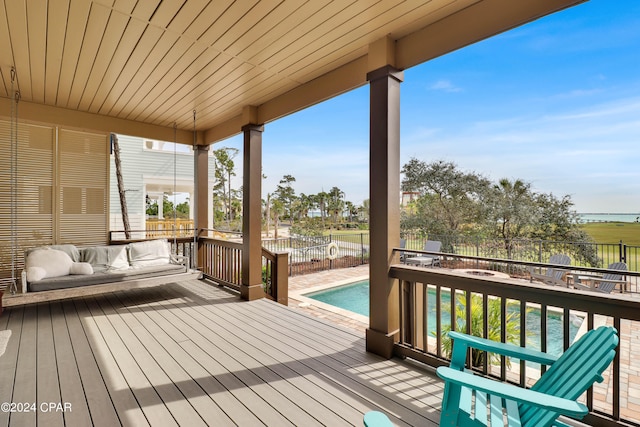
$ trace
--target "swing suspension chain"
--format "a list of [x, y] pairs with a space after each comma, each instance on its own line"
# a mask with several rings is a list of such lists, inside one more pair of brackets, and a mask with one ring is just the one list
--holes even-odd
[[10, 292], [14, 295], [17, 291], [16, 266], [16, 252], [18, 245], [17, 237], [18, 189], [18, 105], [20, 98], [20, 92], [16, 88], [16, 80], [17, 76], [15, 67], [11, 67], [10, 78], [11, 76], [11, 92], [13, 95], [10, 106], [10, 204], [10, 235], [11, 257], [11, 277]]

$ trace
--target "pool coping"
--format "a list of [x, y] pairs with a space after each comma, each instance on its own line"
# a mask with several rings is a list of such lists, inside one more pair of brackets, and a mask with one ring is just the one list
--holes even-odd
[[369, 325], [369, 317], [316, 300], [305, 296], [307, 294], [326, 290], [337, 287], [351, 284], [366, 280], [369, 280], [369, 274], [358, 276], [356, 276], [326, 283], [321, 285], [306, 288], [289, 292], [289, 298], [299, 301], [298, 307], [303, 308], [313, 306], [363, 323]]

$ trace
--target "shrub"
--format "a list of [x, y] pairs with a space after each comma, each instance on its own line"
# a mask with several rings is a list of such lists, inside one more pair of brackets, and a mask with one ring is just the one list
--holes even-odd
[[[501, 304], [499, 299], [495, 298], [489, 298], [488, 303], [488, 325], [487, 338], [493, 341], [501, 342]], [[479, 337], [484, 337], [483, 330], [483, 299], [481, 295], [476, 294], [472, 294], [471, 299], [471, 321], [470, 334]], [[506, 326], [506, 342], [514, 344], [519, 344], [520, 325], [520, 312], [507, 310], [505, 322]], [[455, 331], [466, 332], [466, 311], [467, 300], [465, 294], [458, 294], [456, 300], [456, 320]], [[446, 357], [450, 358], [452, 353], [452, 341], [447, 334], [451, 329], [451, 325], [447, 325], [442, 328], [442, 341], [443, 351]], [[484, 359], [484, 352], [476, 349], [472, 349], [472, 357], [471, 362], [474, 367], [482, 366]], [[491, 354], [489, 363], [499, 363], [500, 357], [495, 354]], [[443, 305], [443, 311], [450, 314], [450, 305]], [[509, 359], [507, 359], [507, 365], [510, 366]]]

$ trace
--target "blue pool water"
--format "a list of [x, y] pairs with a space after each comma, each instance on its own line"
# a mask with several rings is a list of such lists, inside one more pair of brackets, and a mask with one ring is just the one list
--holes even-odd
[[[369, 317], [369, 280], [359, 282], [337, 287], [322, 291], [306, 294], [304, 296]], [[563, 340], [562, 323], [562, 316], [557, 313], [547, 312], [547, 327], [548, 335], [547, 339], [548, 353], [559, 355], [562, 351]], [[527, 347], [540, 348], [540, 334], [535, 332], [540, 329], [540, 310], [532, 309], [526, 312], [527, 331], [534, 332], [528, 339]], [[429, 315], [427, 322], [429, 334], [434, 335], [436, 326], [435, 289], [429, 289], [428, 302], [428, 311]], [[582, 319], [577, 317], [574, 321], [570, 322], [570, 333], [569, 342], [572, 342], [580, 326]], [[450, 324], [450, 314], [446, 312], [441, 312], [441, 323], [443, 327]], [[450, 303], [450, 295], [443, 291], [441, 297], [443, 306]]]

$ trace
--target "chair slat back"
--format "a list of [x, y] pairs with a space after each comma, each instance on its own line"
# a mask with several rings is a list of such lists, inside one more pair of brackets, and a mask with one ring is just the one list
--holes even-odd
[[427, 241], [424, 246], [424, 251], [431, 252], [440, 252], [441, 246], [442, 246], [442, 242], [438, 241], [433, 241], [427, 240]]
[[[551, 264], [566, 265], [570, 265], [571, 261], [570, 257], [564, 254], [555, 254], [550, 257], [549, 262]], [[558, 280], [561, 280], [565, 272], [564, 270], [560, 269], [551, 268], [547, 268], [545, 274], [547, 277], [554, 278]]]
[[[628, 269], [626, 263], [622, 262], [615, 262], [617, 263], [613, 263], [609, 264], [608, 269], [613, 270], [627, 271]], [[619, 280], [623, 279], [621, 274], [610, 273], [606, 273], [604, 274], [603, 275], [603, 279], [608, 280]]]
[[571, 259], [568, 255], [564, 254], [555, 254], [550, 257], [549, 262], [551, 264], [565, 265], [569, 265], [571, 263]]
[[[615, 350], [619, 341], [616, 329], [609, 326], [603, 326], [596, 329], [589, 331], [567, 349], [536, 383], [532, 389], [543, 393], [574, 400], [581, 396], [595, 381], [602, 382], [601, 374], [605, 371], [615, 356]], [[520, 412], [522, 425], [537, 426], [549, 426], [557, 417], [556, 413], [524, 405], [520, 405]]]
[[596, 289], [598, 291], [604, 293], [610, 293], [614, 290], [617, 283], [615, 282], [601, 282]]

